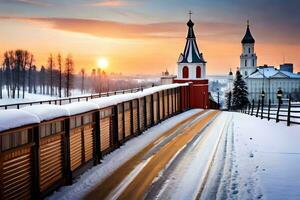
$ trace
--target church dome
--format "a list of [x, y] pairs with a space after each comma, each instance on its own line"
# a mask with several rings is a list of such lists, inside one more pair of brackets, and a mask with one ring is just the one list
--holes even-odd
[[252, 35], [250, 29], [249, 24], [249, 20], [247, 23], [247, 27], [245, 35], [241, 42], [243, 44], [251, 44], [255, 43], [255, 40]]

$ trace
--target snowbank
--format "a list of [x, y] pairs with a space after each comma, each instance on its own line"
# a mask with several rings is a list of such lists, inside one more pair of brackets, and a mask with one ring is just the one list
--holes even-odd
[[30, 113], [23, 110], [13, 109], [9, 109], [11, 110], [6, 110], [0, 111], [0, 132], [8, 130], [13, 128], [17, 128], [25, 125], [29, 125], [33, 124], [40, 123], [40, 119], [35, 115]]

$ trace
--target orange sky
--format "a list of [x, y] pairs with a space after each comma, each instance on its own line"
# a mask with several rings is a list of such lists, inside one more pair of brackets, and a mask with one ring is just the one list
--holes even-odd
[[[175, 73], [177, 59], [179, 55], [183, 50], [185, 44], [186, 28], [185, 22], [167, 22], [139, 24], [122, 23], [116, 22], [96, 20], [89, 20], [58, 18], [35, 18], [1, 17], [0, 22], [1, 31], [0, 34], [0, 52], [2, 56], [5, 50], [11, 50], [19, 48], [30, 50], [35, 56], [37, 66], [46, 65], [47, 58], [50, 53], [54, 54], [61, 53], [65, 56], [70, 53], [74, 57], [77, 73], [82, 67], [89, 71], [93, 68], [97, 67], [97, 59], [104, 57], [109, 60], [109, 66], [107, 70], [110, 72], [121, 72], [124, 74], [159, 74], [167, 68], [170, 72]], [[217, 23], [199, 22], [195, 21], [195, 26], [198, 44], [200, 51], [202, 51], [207, 62], [207, 74], [223, 74], [227, 73], [230, 67], [234, 69], [239, 65], [239, 58], [241, 50], [241, 46], [240, 41], [244, 34], [245, 30], [245, 24], [238, 25], [227, 23]], [[277, 66], [283, 62], [285, 56], [285, 61], [294, 63], [296, 71], [300, 71], [300, 62], [299, 58], [300, 46], [288, 43], [276, 42], [268, 42], [262, 41], [257, 37], [255, 23], [252, 29], [252, 33], [256, 40], [256, 50], [259, 65], [267, 64]], [[220, 39], [220, 35], [227, 36]]]

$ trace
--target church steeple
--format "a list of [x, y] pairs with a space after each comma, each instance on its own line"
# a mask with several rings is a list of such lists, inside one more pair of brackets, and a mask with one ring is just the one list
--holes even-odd
[[244, 78], [250, 75], [256, 70], [257, 64], [257, 57], [255, 53], [254, 47], [255, 45], [255, 41], [251, 33], [250, 29], [249, 20], [247, 22], [247, 27], [246, 32], [241, 42], [242, 44], [242, 53], [240, 57], [240, 71]]
[[206, 77], [206, 62], [203, 57], [202, 53], [199, 51], [196, 39], [196, 35], [193, 28], [194, 24], [191, 17], [192, 13], [190, 11], [189, 13], [189, 19], [187, 23], [188, 29], [185, 47], [183, 53], [181, 53], [177, 62], [178, 65], [177, 70], [177, 77], [178, 79], [191, 80], [204, 80]]
[[245, 35], [241, 42], [243, 44], [250, 44], [255, 43], [255, 40], [252, 35], [250, 29], [249, 20], [247, 20], [247, 27]]
[[202, 53], [200, 53], [200, 52], [197, 45], [196, 38], [193, 28], [194, 26], [194, 24], [191, 18], [191, 14], [192, 14], [191, 12], [189, 13], [190, 17], [189, 21], [187, 22], [188, 30], [184, 52], [181, 54], [180, 55], [178, 62], [179, 63], [206, 63], [203, 57]]

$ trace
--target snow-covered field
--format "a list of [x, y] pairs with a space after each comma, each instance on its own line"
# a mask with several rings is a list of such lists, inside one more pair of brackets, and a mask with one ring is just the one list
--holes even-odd
[[20, 93], [20, 98], [14, 98], [16, 99], [11, 98], [7, 98], [7, 95], [6, 90], [3, 90], [3, 97], [4, 98], [0, 99], [0, 105], [14, 104], [19, 103], [24, 103], [28, 102], [37, 101], [49, 100], [57, 98], [58, 97], [52, 97], [48, 95], [35, 94], [31, 94], [26, 92], [25, 94], [25, 98], [23, 100], [22, 95], [22, 93]]
[[[53, 96], [40, 94], [36, 94], [25, 92], [25, 96], [24, 100], [22, 97], [22, 93], [20, 90], [20, 98], [8, 98], [7, 91], [8, 90], [2, 90], [2, 99], [0, 99], [0, 105], [6, 105], [11, 104], [24, 103], [36, 101], [42, 101], [58, 99], [60, 98], [57, 96]], [[92, 94], [90, 93], [81, 94], [81, 91], [77, 89], [73, 89], [71, 92], [71, 97], [77, 97], [84, 96]], [[64, 98], [63, 96], [62, 98]]]

